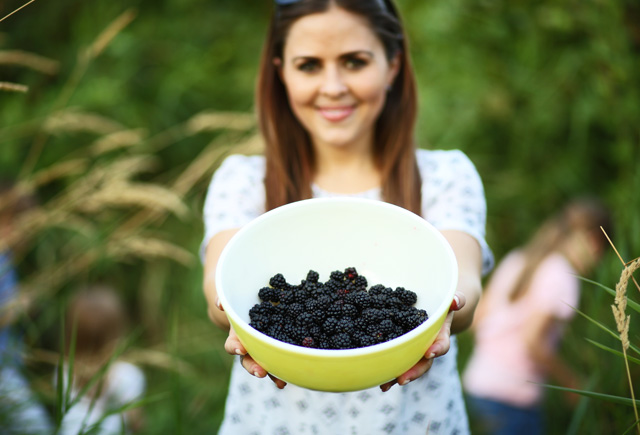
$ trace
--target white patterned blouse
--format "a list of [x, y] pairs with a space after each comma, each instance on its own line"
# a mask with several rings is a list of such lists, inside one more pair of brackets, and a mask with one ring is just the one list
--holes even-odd
[[[246, 435], [325, 434], [329, 435], [422, 434], [468, 434], [469, 430], [456, 361], [457, 340], [452, 336], [450, 352], [437, 359], [427, 374], [405, 386], [395, 386], [384, 393], [377, 387], [352, 393], [327, 393], [308, 390], [289, 384], [281, 391], [268, 379], [255, 378], [245, 371], [236, 360], [233, 365], [223, 422], [219, 433], [223, 435]], [[493, 267], [493, 256], [485, 240], [486, 204], [482, 182], [472, 162], [461, 151], [417, 150], [417, 159], [422, 179], [422, 216], [440, 230], [460, 230], [476, 238], [482, 249], [484, 274]], [[223, 230], [240, 227], [265, 212], [265, 191], [263, 183], [265, 168], [265, 157], [233, 155], [227, 158], [216, 172], [209, 187], [204, 207], [205, 234], [202, 245], [201, 255], [212, 236]], [[381, 200], [380, 189], [372, 189], [352, 196]], [[313, 185], [313, 197], [338, 196]]]

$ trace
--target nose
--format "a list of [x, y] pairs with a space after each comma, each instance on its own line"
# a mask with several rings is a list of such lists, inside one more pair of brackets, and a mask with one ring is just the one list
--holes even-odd
[[337, 68], [331, 67], [327, 67], [324, 72], [323, 80], [320, 91], [323, 95], [334, 98], [341, 96], [347, 92], [348, 88], [342, 75], [341, 71]]

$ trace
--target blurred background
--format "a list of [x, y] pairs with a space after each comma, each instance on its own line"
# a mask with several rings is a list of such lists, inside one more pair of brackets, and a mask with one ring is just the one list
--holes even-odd
[[[53, 415], [58, 397], [51, 380], [58, 360], [63, 315], [69, 298], [81, 288], [100, 283], [119, 291], [133, 320], [131, 340], [122, 357], [141, 366], [148, 380], [147, 394], [159, 398], [145, 405], [145, 433], [213, 433], [221, 421], [231, 358], [222, 349], [225, 336], [208, 322], [202, 289], [202, 268], [197, 254], [203, 233], [201, 210], [209, 179], [226, 154], [261, 151], [252, 113], [254, 80], [272, 1], [221, 0], [36, 1], [0, 22], [0, 121], [0, 178], [18, 180], [18, 191], [35, 199], [32, 207], [18, 215], [2, 246], [12, 250], [26, 306], [17, 322], [26, 339], [26, 368], [31, 385]], [[577, 194], [598, 194], [614, 211], [615, 231], [611, 238], [620, 256], [611, 249], [590, 279], [614, 289], [625, 262], [640, 256], [640, 6], [633, 0], [603, 1], [397, 0], [408, 30], [420, 91], [419, 147], [463, 150], [475, 164], [484, 181], [488, 207], [487, 239], [497, 258], [526, 241], [541, 221]], [[580, 312], [569, 326], [562, 350], [587, 390], [628, 400], [585, 398], [571, 406], [561, 391], [550, 389], [545, 405], [552, 433], [623, 433], [635, 420], [624, 358], [605, 347], [622, 351], [611, 309], [613, 296], [596, 284], [584, 282]], [[631, 313], [632, 376], [639, 377], [640, 316]], [[460, 367], [464, 367], [471, 343], [467, 333], [461, 335]], [[7, 0], [0, 3], [0, 18], [21, 6], [24, 1]], [[640, 301], [639, 291], [632, 282], [628, 289], [629, 299]]]

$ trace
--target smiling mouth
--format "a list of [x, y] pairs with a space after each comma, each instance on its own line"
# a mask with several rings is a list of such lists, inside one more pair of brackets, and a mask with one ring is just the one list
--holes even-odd
[[318, 107], [317, 109], [323, 118], [331, 122], [338, 122], [343, 120], [350, 116], [355, 110], [355, 106], [343, 106], [339, 107]]

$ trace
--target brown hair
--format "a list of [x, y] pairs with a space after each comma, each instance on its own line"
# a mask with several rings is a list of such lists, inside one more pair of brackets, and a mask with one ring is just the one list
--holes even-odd
[[420, 176], [415, 156], [414, 129], [417, 112], [417, 101], [415, 80], [409, 58], [407, 42], [399, 15], [390, 0], [302, 0], [285, 6], [276, 6], [263, 49], [257, 85], [256, 102], [259, 123], [265, 142], [266, 169], [265, 180], [267, 210], [312, 196], [311, 187], [315, 164], [315, 159], [309, 135], [294, 115], [289, 104], [285, 87], [273, 62], [277, 58], [282, 58], [283, 49], [289, 29], [296, 20], [309, 14], [324, 12], [333, 4], [347, 11], [365, 17], [384, 46], [388, 60], [398, 55], [400, 59], [399, 71], [387, 95], [386, 101], [375, 127], [374, 159], [382, 175], [382, 194], [385, 201], [401, 206], [417, 214], [421, 213]]
[[[554, 252], [561, 252], [564, 244], [577, 231], [599, 231], [599, 227], [603, 227], [610, 237], [612, 233], [612, 220], [609, 210], [600, 200], [590, 197], [581, 197], [570, 202], [557, 214], [546, 221], [536, 232], [522, 250], [525, 257], [525, 264], [510, 294], [509, 299], [515, 301], [522, 297], [526, 292], [538, 266], [549, 255]], [[604, 234], [601, 242], [604, 244]]]
[[[112, 356], [127, 327], [128, 318], [120, 297], [115, 290], [107, 286], [97, 285], [79, 291], [73, 298], [70, 303], [67, 311], [65, 327], [65, 353], [68, 357], [75, 329], [74, 379], [77, 386], [81, 388], [88, 383], [91, 379]], [[89, 394], [96, 394], [95, 387]]]

